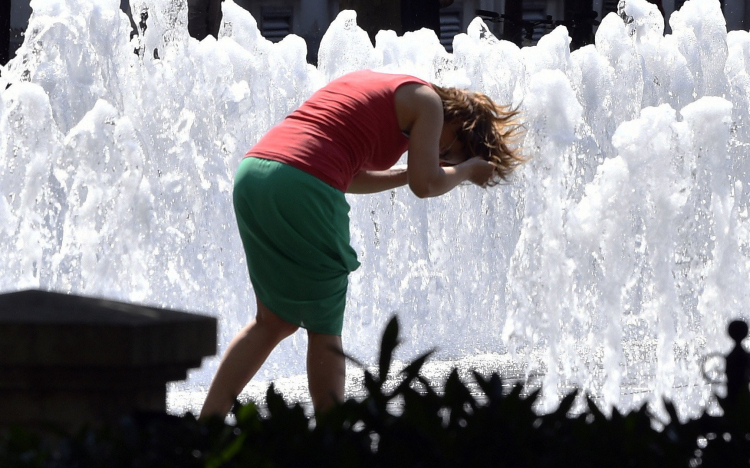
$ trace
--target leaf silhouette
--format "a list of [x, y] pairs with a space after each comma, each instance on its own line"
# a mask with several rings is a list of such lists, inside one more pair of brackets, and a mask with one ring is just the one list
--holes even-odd
[[399, 342], [398, 336], [399, 332], [399, 325], [397, 316], [394, 315], [388, 323], [383, 334], [381, 342], [381, 347], [379, 359], [379, 379], [381, 386], [385, 382], [392, 363], [393, 353]]

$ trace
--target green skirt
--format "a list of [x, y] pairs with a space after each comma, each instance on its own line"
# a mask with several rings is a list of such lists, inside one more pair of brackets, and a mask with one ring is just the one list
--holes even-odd
[[359, 267], [356, 253], [350, 245], [349, 218], [349, 206], [343, 193], [304, 171], [276, 161], [250, 157], [242, 161], [235, 177], [234, 194], [234, 206], [240, 234], [246, 255], [250, 277], [257, 298], [273, 313], [286, 321], [314, 332], [341, 335], [348, 282], [348, 274]]

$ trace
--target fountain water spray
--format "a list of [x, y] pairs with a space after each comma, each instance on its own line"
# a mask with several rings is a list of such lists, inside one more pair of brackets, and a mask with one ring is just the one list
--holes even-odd
[[[447, 53], [431, 30], [404, 34], [380, 31], [374, 49], [351, 11], [340, 12], [321, 42], [318, 68], [307, 63], [305, 41], [293, 35], [274, 45], [262, 37], [252, 16], [229, 0], [223, 3], [224, 17], [220, 38], [198, 42], [188, 36], [184, 0], [130, 1], [136, 19], [147, 8], [147, 28], [131, 39], [130, 24], [116, 0], [32, 0], [33, 11], [23, 46], [0, 75], [0, 288], [5, 291], [34, 287], [134, 301], [218, 315], [222, 347], [253, 314], [254, 302], [230, 201], [233, 175], [244, 153], [270, 128], [327, 81], [361, 67], [412, 74], [443, 86], [460, 86], [484, 92], [498, 102], [520, 107], [527, 123], [523, 151], [530, 158], [508, 185], [487, 190], [465, 185], [441, 198], [420, 201], [405, 189], [369, 196], [352, 196], [352, 241], [364, 266], [352, 275], [344, 329], [346, 351], [372, 363], [380, 330], [392, 313], [398, 310], [407, 340], [401, 351], [406, 358], [436, 345], [443, 361], [488, 353], [506, 354], [530, 374], [543, 373], [547, 409], [557, 404], [557, 389], [575, 384], [602, 397], [603, 406], [629, 407], [651, 396], [675, 397], [684, 414], [696, 413], [707, 404], [699, 369], [701, 355], [730, 348], [723, 332], [730, 317], [748, 317], [750, 229], [747, 192], [750, 138], [750, 32], [728, 32], [717, 0], [690, 0], [669, 18], [672, 33], [664, 36], [664, 22], [655, 6], [640, 0], [627, 0], [620, 16], [610, 13], [597, 29], [596, 43], [570, 53], [568, 31], [561, 26], [527, 49], [496, 39], [479, 18], [454, 39], [452, 55]], [[304, 333], [282, 343], [259, 374], [266, 379], [304, 373]], [[206, 386], [216, 368], [215, 359], [191, 376], [188, 386]]]

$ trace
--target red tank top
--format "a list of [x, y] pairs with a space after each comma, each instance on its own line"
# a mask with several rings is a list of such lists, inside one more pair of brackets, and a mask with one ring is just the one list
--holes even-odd
[[296, 110], [274, 127], [247, 153], [245, 157], [256, 157], [278, 161], [300, 169], [345, 192], [356, 173], [362, 170], [384, 170], [393, 166], [408, 147], [408, 140], [399, 128], [395, 107], [395, 92], [398, 87], [406, 83], [430, 84], [413, 76], [380, 73], [362, 69], [334, 80], [316, 92]]

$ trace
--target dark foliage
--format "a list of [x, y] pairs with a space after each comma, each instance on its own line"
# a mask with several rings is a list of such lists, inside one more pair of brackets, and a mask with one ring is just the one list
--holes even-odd
[[[96, 429], [85, 429], [74, 435], [39, 433], [18, 428], [0, 433], [0, 466], [4, 468], [23, 467], [186, 467], [288, 467], [311, 466], [342, 467], [638, 467], [726, 467], [747, 466], [750, 460], [750, 394], [746, 380], [730, 398], [718, 399], [726, 414], [722, 417], [703, 416], [680, 424], [673, 405], [664, 402], [670, 418], [659, 431], [652, 428], [652, 417], [645, 406], [624, 415], [616, 410], [607, 418], [586, 395], [588, 410], [574, 415], [570, 412], [579, 395], [576, 391], [566, 396], [553, 414], [539, 415], [533, 410], [540, 391], [524, 396], [522, 386], [512, 386], [509, 392], [498, 374], [485, 377], [474, 371], [473, 378], [476, 390], [472, 393], [454, 369], [440, 394], [420, 373], [432, 351], [417, 358], [401, 371], [402, 380], [390, 390], [384, 385], [398, 341], [398, 321], [394, 317], [387, 326], [382, 339], [378, 375], [364, 371], [365, 399], [350, 399], [312, 423], [299, 404], [289, 405], [271, 384], [267, 392], [268, 415], [262, 416], [254, 403], [234, 405], [235, 425], [229, 425], [219, 418], [198, 422], [191, 413], [181, 417], [158, 414], [137, 414], [123, 419], [118, 426]], [[397, 398], [401, 411], [388, 411]]]

